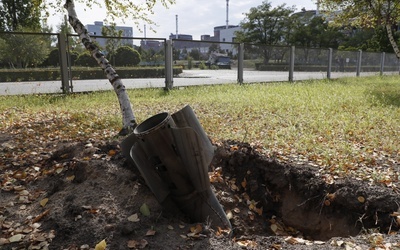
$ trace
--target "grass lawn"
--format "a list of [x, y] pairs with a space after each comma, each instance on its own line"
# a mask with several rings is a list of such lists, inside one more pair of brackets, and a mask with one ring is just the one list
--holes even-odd
[[[333, 177], [349, 176], [396, 188], [399, 182], [400, 154], [400, 76], [384, 76], [386, 77], [348, 78], [333, 80], [320, 80], [291, 83], [276, 83], [241, 85], [225, 85], [181, 88], [166, 92], [160, 89], [137, 89], [128, 91], [137, 120], [141, 122], [151, 116], [163, 111], [174, 112], [189, 104], [194, 110], [206, 132], [214, 141], [231, 140], [246, 142], [260, 146], [266, 155], [275, 157], [279, 160], [310, 164], [320, 167], [323, 172], [328, 173]], [[75, 94], [67, 96], [58, 95], [0, 96], [0, 132], [11, 134], [16, 133], [23, 134], [28, 142], [33, 140], [45, 142], [49, 140], [88, 140], [93, 137], [106, 139], [115, 137], [121, 126], [121, 119], [117, 98], [114, 92], [99, 92], [86, 94]]]

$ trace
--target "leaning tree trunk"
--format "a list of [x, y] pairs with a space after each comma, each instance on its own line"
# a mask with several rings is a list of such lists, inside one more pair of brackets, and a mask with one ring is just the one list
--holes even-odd
[[392, 27], [389, 23], [388, 25], [387, 23], [386, 28], [388, 35], [389, 40], [394, 51], [398, 59], [399, 57], [400, 59], [400, 51], [396, 42], [393, 35]]
[[125, 88], [120, 78], [109, 62], [105, 57], [102, 51], [92, 42], [87, 30], [77, 17], [73, 0], [67, 0], [64, 6], [68, 11], [69, 19], [69, 23], [78, 34], [82, 42], [85, 47], [91, 54], [98, 63], [105, 73], [107, 77], [112, 85], [118, 97], [119, 102], [122, 114], [123, 124], [123, 128], [120, 132], [120, 135], [126, 135], [133, 131], [133, 130], [136, 125], [136, 121], [131, 105], [130, 101]]

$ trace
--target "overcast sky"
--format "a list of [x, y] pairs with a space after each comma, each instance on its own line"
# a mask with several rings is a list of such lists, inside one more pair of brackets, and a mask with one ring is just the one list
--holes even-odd
[[[150, 31], [149, 25], [146, 25], [146, 37], [168, 38], [171, 33], [176, 34], [176, 14], [178, 17], [178, 33], [192, 35], [194, 40], [200, 40], [200, 36], [206, 34], [213, 35], [213, 26], [226, 25], [226, 0], [176, 0], [176, 4], [172, 5], [167, 9], [159, 5], [155, 8], [154, 15], [149, 17], [159, 25], [154, 27], [157, 33]], [[262, 4], [263, 0], [229, 0], [229, 25], [238, 25], [244, 18], [244, 13], [248, 13], [251, 7], [256, 7]], [[78, 17], [84, 25], [88, 24], [92, 24], [96, 21], [102, 21], [105, 17], [105, 11], [99, 8], [84, 11], [84, 6], [76, 3], [76, 9]], [[298, 10], [305, 8], [308, 10], [312, 10], [316, 9], [315, 0], [270, 0], [273, 7], [286, 3], [286, 6], [296, 6]], [[144, 22], [140, 27], [141, 31], [135, 27], [133, 21], [126, 20], [126, 22], [116, 21], [117, 25], [133, 27], [134, 37], [144, 37]], [[62, 19], [62, 12], [51, 16], [49, 20], [49, 24], [54, 27], [56, 32], [56, 26], [59, 25]]]

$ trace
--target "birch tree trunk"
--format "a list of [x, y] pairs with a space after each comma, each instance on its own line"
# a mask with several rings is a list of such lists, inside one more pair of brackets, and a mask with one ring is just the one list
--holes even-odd
[[389, 40], [395, 53], [398, 59], [399, 57], [400, 59], [400, 51], [396, 42], [394, 38], [392, 30], [392, 26], [390, 24], [386, 24], [386, 28], [388, 35]]
[[123, 127], [119, 134], [124, 135], [131, 133], [136, 126], [136, 120], [132, 109], [130, 100], [125, 88], [120, 78], [109, 62], [105, 57], [103, 53], [92, 41], [85, 26], [81, 23], [76, 14], [75, 7], [73, 0], [66, 0], [64, 7], [68, 10], [69, 22], [72, 27], [73, 27], [74, 31], [78, 34], [82, 42], [85, 47], [103, 70], [113, 87], [117, 95], [121, 110], [123, 123]]

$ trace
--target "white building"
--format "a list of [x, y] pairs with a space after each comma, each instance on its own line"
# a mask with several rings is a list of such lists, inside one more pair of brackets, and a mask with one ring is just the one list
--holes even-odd
[[[102, 21], [95, 21], [94, 24], [89, 24], [85, 26], [88, 31], [89, 35], [96, 36], [102, 36], [102, 29], [104, 25]], [[122, 26], [115, 26], [116, 31], [122, 31], [122, 37], [133, 37], [133, 29], [132, 27]], [[104, 38], [94, 38], [98, 43], [101, 47], [105, 48], [106, 44], [106, 39]], [[121, 44], [132, 46], [133, 46], [133, 39], [121, 39]], [[108, 27], [110, 26], [106, 26], [104, 27]]]
[[[219, 41], [222, 42], [235, 42], [235, 37], [236, 39], [235, 33], [236, 31], [240, 31], [242, 27], [238, 26], [234, 26], [236, 27], [230, 27], [227, 29], [221, 29], [219, 32]], [[225, 51], [229, 52], [230, 51], [233, 53], [231, 54], [236, 54], [237, 52], [236, 47], [230, 44], [220, 44], [220, 48]]]

